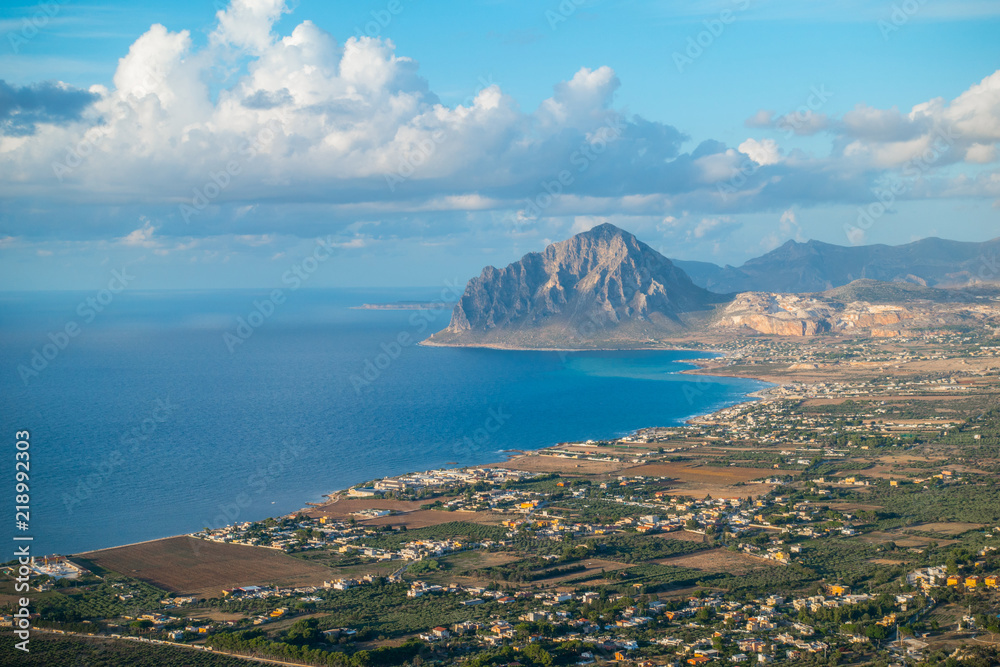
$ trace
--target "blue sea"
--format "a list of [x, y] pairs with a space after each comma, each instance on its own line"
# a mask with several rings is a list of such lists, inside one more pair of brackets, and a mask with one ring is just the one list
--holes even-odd
[[[690, 417], [737, 403], [765, 385], [752, 381], [679, 375], [687, 360], [708, 355], [687, 351], [570, 353], [424, 347], [413, 343], [448, 324], [450, 307], [415, 312], [353, 309], [364, 303], [435, 299], [436, 289], [285, 291], [283, 303], [267, 303], [269, 291], [122, 292], [105, 304], [86, 301], [93, 292], [0, 293], [0, 401], [6, 487], [0, 494], [5, 539], [21, 533], [34, 536], [34, 553], [72, 553], [173, 535], [291, 512], [349, 485], [390, 475], [456, 464], [482, 464], [504, 460], [506, 450], [539, 448], [566, 441], [622, 436], [642, 427], [679, 424]], [[30, 430], [30, 520], [27, 532], [17, 531], [14, 521], [15, 432]]]

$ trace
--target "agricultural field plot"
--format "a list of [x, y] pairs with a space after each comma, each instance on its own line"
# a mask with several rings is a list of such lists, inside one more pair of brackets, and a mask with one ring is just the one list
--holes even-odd
[[243, 586], [269, 584], [281, 586], [300, 586], [319, 585], [331, 576], [331, 570], [323, 566], [305, 562], [275, 550], [256, 547], [210, 542], [188, 537], [175, 537], [156, 541], [78, 554], [80, 561], [130, 577], [145, 581], [153, 585], [176, 593], [198, 597], [221, 597], [223, 589]]
[[930, 612], [926, 618], [926, 622], [931, 625], [936, 624], [942, 631], [953, 630], [957, 629], [957, 623], [967, 614], [967, 609], [959, 604], [950, 604], [938, 605], [934, 610]]
[[867, 478], [874, 478], [905, 481], [914, 476], [927, 475], [927, 471], [922, 469], [900, 468], [884, 465], [877, 465], [872, 467], [859, 470], [842, 470], [833, 474], [834, 477], [842, 478], [852, 476], [861, 475]]
[[533, 454], [514, 457], [507, 461], [495, 464], [491, 466], [529, 472], [550, 473], [560, 473], [568, 475], [602, 475], [617, 472], [629, 465], [629, 463], [582, 460]]
[[922, 548], [927, 546], [932, 543], [936, 543], [940, 547], [947, 546], [958, 543], [958, 540], [939, 539], [910, 535], [900, 531], [890, 531], [888, 532], [872, 532], [853, 539], [859, 539], [862, 541], [872, 543], [885, 543], [892, 542], [901, 547], [909, 547]]
[[438, 525], [458, 521], [486, 524], [498, 524], [505, 518], [500, 515], [487, 512], [446, 511], [440, 510], [416, 510], [399, 514], [362, 520], [358, 522], [367, 526], [406, 526], [408, 530]]
[[367, 510], [390, 510], [394, 512], [414, 512], [429, 501], [414, 501], [384, 500], [372, 498], [350, 498], [343, 496], [334, 496], [331, 502], [304, 510], [303, 514], [314, 518], [324, 516], [337, 521], [348, 521], [355, 513]]
[[360, 562], [354, 555], [347, 555], [328, 549], [314, 549], [296, 553], [293, 557], [303, 562], [322, 566], [328, 569], [328, 578], [360, 578], [366, 575], [379, 576], [388, 576], [401, 567], [401, 561], [382, 561]]
[[961, 522], [935, 522], [910, 525], [903, 529], [903, 532], [907, 532], [915, 531], [923, 533], [930, 533], [947, 536], [955, 536], [973, 530], [983, 528], [985, 524]]
[[878, 511], [883, 509], [883, 506], [879, 505], [861, 503], [841, 502], [827, 502], [818, 503], [818, 504], [831, 509], [846, 511]]
[[686, 484], [724, 486], [747, 482], [752, 480], [765, 478], [774, 475], [798, 475], [802, 471], [788, 470], [780, 470], [768, 468], [750, 468], [733, 466], [725, 467], [701, 466], [693, 466], [682, 463], [651, 463], [627, 469], [627, 473], [631, 476], [657, 476], [670, 478]]
[[479, 574], [476, 570], [505, 565], [520, 560], [522, 556], [514, 553], [502, 552], [466, 551], [434, 559], [439, 563], [440, 567], [437, 571], [422, 572], [418, 575], [407, 574], [407, 578], [416, 578], [434, 584], [445, 585], [454, 582], [464, 586], [474, 587], [481, 586], [485, 587], [490, 585], [490, 579]]
[[775, 567], [781, 567], [778, 563], [746, 554], [730, 551], [724, 548], [698, 552], [654, 561], [659, 564], [711, 572], [722, 572], [737, 575], [741, 575], [753, 570]]
[[660, 533], [653, 533], [652, 536], [664, 539], [674, 540], [698, 543], [704, 543], [706, 539], [705, 535], [684, 530], [675, 531]]
[[756, 498], [767, 495], [777, 486], [773, 484], [762, 484], [755, 483], [744, 485], [735, 485], [687, 484], [667, 490], [667, 494], [671, 496], [683, 496], [701, 499], [707, 496], [718, 499], [745, 498]]
[[[586, 568], [572, 573], [560, 575], [552, 578], [540, 579], [536, 581], [546, 584], [552, 584], [559, 585], [569, 580], [582, 579], [599, 575], [603, 572], [609, 573], [634, 567], [637, 564], [628, 564], [615, 561], [599, 559], [589, 559], [580, 563]], [[586, 585], [593, 585], [593, 581], [588, 581]]]

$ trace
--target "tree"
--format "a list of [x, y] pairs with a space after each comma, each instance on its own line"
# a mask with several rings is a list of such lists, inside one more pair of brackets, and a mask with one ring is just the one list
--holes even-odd
[[301, 645], [307, 645], [317, 642], [321, 638], [321, 634], [318, 629], [318, 620], [313, 618], [296, 621], [290, 628], [285, 638], [286, 643]]
[[522, 651], [522, 655], [531, 660], [533, 663], [542, 667], [552, 667], [553, 659], [550, 653], [544, 649], [538, 644], [529, 644], [529, 646]]

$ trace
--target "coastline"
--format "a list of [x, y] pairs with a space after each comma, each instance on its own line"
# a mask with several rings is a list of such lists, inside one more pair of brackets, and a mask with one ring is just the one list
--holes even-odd
[[417, 342], [417, 346], [442, 348], [477, 349], [487, 349], [507, 351], [546, 352], [591, 352], [602, 351], [606, 352], [619, 351], [687, 351], [728, 356], [729, 352], [720, 352], [695, 348], [681, 348], [664, 344], [658, 344], [654, 346], [634, 347], [610, 346], [589, 347], [585, 348], [575, 347], [537, 347], [510, 345], [495, 343], [472, 343], [460, 344], [442, 343], [431, 341], [430, 338]]
[[[480, 347], [508, 351], [592, 352], [624, 351], [671, 351], [713, 355], [707, 358], [685, 359], [677, 360], [694, 367], [678, 371], [676, 373], [701, 377], [711, 377], [715, 376], [769, 382], [762, 379], [723, 373], [703, 373], [705, 369], [717, 370], [724, 369], [728, 364], [715, 365], [715, 362], [732, 358], [732, 352], [702, 349], [669, 347], [643, 348], [625, 348], [617, 347], [580, 349], [576, 348], [559, 349], [555, 348], [531, 348], [490, 345], [444, 345], [422, 341], [417, 344], [432, 347]], [[763, 400], [769, 391], [780, 385], [769, 383], [773, 386], [743, 394], [743, 400], [708, 412], [691, 415], [679, 420], [685, 425], [692, 425], [695, 421], [729, 408], [756, 400]], [[307, 501], [302, 508], [276, 516], [287, 517], [328, 507], [345, 497], [348, 487], [321, 494], [322, 502]], [[191, 532], [128, 543], [114, 545], [72, 554], [72, 558], [86, 558], [88, 554], [173, 539], [180, 537], [191, 537]], [[551, 443], [536, 450], [508, 449], [497, 452], [503, 456], [503, 460], [480, 464], [484, 466], [492, 466], [508, 462], [520, 456], [551, 447], [559, 443]], [[642, 430], [661, 427], [656, 425], [648, 425], [628, 432], [630, 436]], [[461, 468], [473, 466], [471, 465], [457, 465], [447, 467]]]
[[[678, 374], [692, 375], [698, 377], [729, 377], [766, 383], [770, 386], [744, 394], [743, 399], [733, 404], [703, 413], [694, 414], [682, 419], [683, 425], [693, 425], [696, 420], [705, 418], [727, 409], [747, 403], [766, 399], [768, 393], [781, 385], [763, 379], [723, 373], [708, 374], [701, 372], [712, 365], [712, 361], [732, 358], [732, 352], [701, 349], [668, 347], [646, 348], [623, 348], [619, 347], [601, 348], [538, 348], [503, 346], [490, 344], [478, 345], [452, 345], [436, 343], [430, 343], [425, 340], [417, 343], [429, 347], [450, 347], [481, 348], [508, 351], [526, 351], [577, 352], [600, 351], [666, 351], [689, 352], [714, 355], [712, 357], [696, 359], [679, 359], [684, 363], [691, 364], [694, 368], [677, 371]], [[291, 515], [327, 507], [339, 501], [348, 489], [338, 489], [322, 496], [330, 500], [319, 505], [310, 505], [289, 514]], [[559, 443], [552, 443], [536, 450], [508, 449], [498, 452], [506, 456], [506, 460], [481, 465], [490, 466], [507, 462], [519, 456], [551, 447]], [[630, 431], [629, 437], [645, 429], [661, 428], [661, 426], [649, 425]], [[725, 368], [728, 364], [712, 367], [712, 371]], [[468, 465], [455, 467], [473, 467]]]

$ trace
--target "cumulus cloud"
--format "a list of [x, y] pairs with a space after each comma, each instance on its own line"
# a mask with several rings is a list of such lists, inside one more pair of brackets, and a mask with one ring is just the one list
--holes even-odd
[[773, 127], [774, 121], [775, 111], [762, 109], [757, 111], [754, 115], [744, 121], [744, 125], [749, 128], [768, 128]]
[[0, 133], [7, 135], [18, 136], [34, 134], [39, 123], [63, 123], [79, 119], [86, 108], [99, 99], [99, 94], [75, 88], [59, 82], [48, 82], [25, 86], [13, 86], [0, 79]]
[[143, 220], [143, 227], [134, 230], [119, 240], [120, 244], [125, 246], [149, 248], [157, 247], [158, 243], [154, 239], [155, 227], [147, 220]]
[[[933, 99], [905, 111], [859, 106], [838, 119], [812, 111], [782, 115], [763, 109], [744, 122], [748, 127], [804, 135], [827, 131], [833, 138], [829, 155], [814, 156], [783, 148], [766, 135], [748, 139], [735, 148], [710, 139], [683, 153], [687, 135], [668, 124], [630, 115], [614, 105], [621, 80], [606, 66], [571, 71], [535, 109], [525, 109], [493, 81], [470, 81], [463, 103], [445, 106], [420, 74], [418, 63], [385, 39], [353, 36], [342, 42], [307, 19], [284, 29], [287, 6], [283, 0], [234, 0], [217, 15], [207, 46], [197, 47], [187, 30], [172, 31], [158, 23], [138, 37], [119, 61], [110, 86], [83, 91], [60, 84], [0, 88], [0, 196], [7, 198], [12, 235], [56, 233], [74, 223], [79, 233], [146, 244], [167, 236], [315, 234], [335, 220], [345, 226], [359, 219], [377, 219], [394, 235], [444, 233], [473, 227], [472, 214], [515, 220], [505, 227], [523, 230], [526, 222], [555, 217], [578, 224], [622, 213], [660, 220], [687, 210], [699, 222], [685, 228], [694, 242], [733, 228], [735, 212], [780, 210], [823, 203], [868, 202], [876, 179], [927, 153], [944, 134], [951, 142], [946, 155], [925, 169], [928, 176], [956, 161], [979, 165], [995, 161], [1000, 132], [1000, 71], [950, 101]], [[955, 191], [990, 191], [988, 180], [972, 178], [907, 192], [907, 196], [948, 196]], [[140, 212], [157, 221], [148, 231], [133, 229]], [[49, 215], [33, 204], [41, 197], [64, 209]], [[71, 224], [64, 210], [80, 211]]]
[[233, 0], [228, 7], [217, 12], [216, 16], [218, 24], [210, 39], [215, 43], [228, 45], [254, 53], [262, 53], [273, 43], [272, 25], [288, 10], [284, 0]]
[[860, 105], [843, 116], [840, 131], [849, 142], [844, 146], [843, 156], [878, 169], [915, 168], [925, 172], [929, 167], [941, 168], [960, 160], [977, 165], [995, 160], [995, 147], [1000, 138], [1000, 70], [974, 85], [950, 102], [942, 98], [935, 98], [916, 105], [906, 114], [896, 108], [880, 109]]
[[807, 109], [783, 115], [774, 121], [774, 126], [790, 134], [801, 136], [811, 136], [832, 128], [833, 124], [832, 120], [828, 115]]
[[996, 145], [992, 145], [979, 143], [975, 143], [968, 147], [965, 154], [965, 161], [971, 163], [985, 164], [996, 161], [997, 157]]
[[566, 127], [589, 129], [607, 120], [614, 92], [621, 86], [620, 82], [614, 71], [609, 67], [605, 66], [594, 70], [583, 67], [569, 80], [556, 85], [554, 95], [542, 103], [538, 116], [541, 122], [546, 126], [559, 128]]
[[776, 141], [771, 139], [758, 140], [750, 138], [739, 145], [739, 151], [748, 156], [755, 162], [760, 165], [772, 165], [781, 162], [782, 158], [782, 152]]

